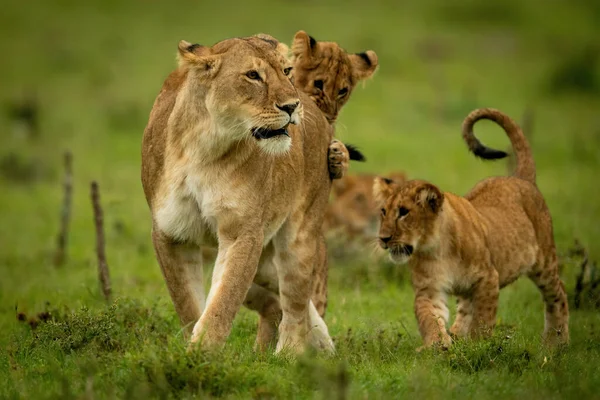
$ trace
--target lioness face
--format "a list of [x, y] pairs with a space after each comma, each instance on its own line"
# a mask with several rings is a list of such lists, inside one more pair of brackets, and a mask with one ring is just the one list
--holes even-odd
[[374, 195], [381, 206], [380, 216], [381, 222], [379, 233], [379, 243], [382, 248], [388, 250], [392, 261], [398, 264], [405, 264], [410, 260], [414, 253], [425, 250], [428, 245], [435, 241], [437, 228], [437, 220], [443, 201], [443, 195], [438, 188], [431, 184], [426, 182], [414, 180], [398, 184], [388, 179], [376, 178], [374, 184]]
[[218, 43], [210, 48], [182, 41], [179, 46], [180, 63], [189, 68], [188, 84], [193, 86], [192, 90], [203, 100], [204, 106], [216, 126], [211, 128], [219, 134], [226, 135], [225, 140], [254, 140], [266, 153], [273, 154], [286, 152], [291, 147], [291, 140], [287, 129], [289, 125], [300, 123], [302, 109], [298, 95], [290, 79], [292, 66], [281, 51], [285, 51], [276, 40], [266, 35], [256, 37], [229, 39]]

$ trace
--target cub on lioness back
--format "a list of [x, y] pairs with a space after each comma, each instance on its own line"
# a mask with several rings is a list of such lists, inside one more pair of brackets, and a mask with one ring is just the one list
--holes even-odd
[[480, 182], [464, 197], [445, 192], [427, 181], [414, 180], [401, 184], [378, 178], [374, 184], [374, 194], [382, 206], [379, 239], [382, 248], [389, 250], [391, 260], [398, 264], [408, 263], [412, 274], [412, 282], [415, 292], [415, 311], [425, 348], [439, 342], [444, 346], [450, 345], [451, 338], [446, 331], [446, 323], [449, 317], [446, 299], [448, 295], [456, 295], [458, 299], [457, 317], [449, 332], [458, 337], [491, 335], [495, 324], [499, 289], [513, 282], [521, 275], [527, 275], [541, 291], [545, 305], [545, 319], [544, 340], [550, 344], [568, 343], [569, 337], [568, 325], [569, 313], [566, 293], [558, 272], [558, 262], [554, 240], [551, 215], [542, 195], [536, 185], [536, 169], [529, 145], [518, 125], [503, 113], [493, 109], [478, 109], [469, 114], [463, 124], [463, 137], [474, 154], [483, 159], [496, 159], [505, 157], [506, 153], [488, 148], [480, 143], [473, 133], [473, 126], [479, 119], [489, 119], [503, 127], [511, 142], [516, 158], [515, 176], [487, 178]]

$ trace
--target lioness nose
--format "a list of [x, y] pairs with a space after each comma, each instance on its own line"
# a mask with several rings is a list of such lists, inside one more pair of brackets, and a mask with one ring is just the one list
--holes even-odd
[[383, 242], [381, 243], [387, 244], [392, 237], [391, 236], [383, 237], [380, 236], [379, 239]]
[[291, 116], [292, 114], [298, 106], [300, 102], [299, 101], [295, 101], [295, 102], [282, 105], [280, 105], [276, 104], [276, 107], [281, 110], [287, 113]]

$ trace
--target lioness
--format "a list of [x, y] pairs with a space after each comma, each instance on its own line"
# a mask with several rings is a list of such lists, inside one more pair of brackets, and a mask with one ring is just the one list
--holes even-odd
[[[319, 349], [333, 351], [333, 345], [325, 324], [310, 301], [312, 275], [316, 265], [324, 260], [320, 255], [324, 246], [322, 222], [331, 184], [327, 169], [327, 152], [333, 131], [312, 100], [295, 89], [290, 80], [291, 65], [282, 52], [283, 47], [272, 37], [262, 36], [228, 39], [208, 47], [181, 41], [179, 45], [179, 66], [166, 80], [155, 102], [144, 134], [142, 152], [142, 182], [153, 220], [153, 242], [170, 294], [183, 326], [191, 333], [191, 341], [206, 349], [222, 346], [229, 334], [234, 317], [245, 299], [247, 306], [268, 310], [268, 302], [276, 298], [282, 310], [276, 353], [286, 349], [296, 352], [302, 351], [307, 343]], [[218, 250], [210, 292], [204, 305], [200, 246], [217, 244]], [[272, 337], [272, 326], [262, 324], [258, 337]]]
[[485, 147], [474, 135], [473, 126], [479, 119], [489, 119], [502, 126], [509, 138], [516, 157], [516, 168], [514, 176], [488, 178], [480, 182], [463, 198], [444, 191], [426, 181], [414, 180], [401, 184], [378, 178], [374, 184], [374, 194], [382, 205], [379, 238], [380, 246], [388, 250], [393, 263], [410, 265], [415, 293], [415, 311], [425, 348], [437, 342], [447, 347], [452, 341], [446, 330], [448, 311], [445, 298], [450, 294], [458, 296], [457, 317], [449, 332], [459, 337], [490, 335], [495, 324], [499, 290], [525, 274], [539, 287], [545, 303], [545, 341], [551, 344], [567, 343], [569, 339], [567, 295], [558, 273], [558, 266], [551, 217], [543, 197], [536, 185], [536, 170], [529, 145], [518, 125], [500, 111], [485, 108], [472, 111], [463, 122], [462, 134], [471, 152], [482, 159], [496, 159], [505, 157], [506, 153]]

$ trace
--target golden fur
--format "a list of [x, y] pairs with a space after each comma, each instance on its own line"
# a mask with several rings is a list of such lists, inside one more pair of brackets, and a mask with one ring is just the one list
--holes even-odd
[[500, 158], [507, 154], [486, 147], [477, 140], [472, 129], [475, 122], [481, 119], [490, 119], [502, 126], [510, 139], [516, 156], [517, 166], [514, 176], [488, 178], [480, 182], [464, 197], [441, 191], [431, 183], [415, 180], [400, 184], [379, 179], [374, 183], [374, 193], [383, 206], [379, 239], [381, 246], [389, 251], [391, 259], [398, 264], [408, 263], [411, 269], [413, 286], [415, 291], [415, 312], [425, 347], [438, 342], [446, 346], [452, 342], [446, 330], [448, 311], [446, 300], [447, 295], [456, 295], [458, 299], [457, 317], [450, 330], [453, 335], [474, 337], [491, 334], [495, 324], [499, 290], [525, 274], [540, 288], [545, 304], [545, 323], [544, 338], [550, 344], [567, 343], [569, 339], [567, 297], [558, 273], [558, 263], [553, 236], [552, 219], [543, 197], [535, 184], [535, 166], [529, 145], [519, 127], [509, 117], [494, 109], [478, 109], [469, 114], [463, 125], [463, 135], [471, 151], [480, 157], [489, 159]]
[[[311, 98], [332, 125], [336, 122], [340, 110], [347, 101], [358, 82], [372, 76], [378, 67], [378, 59], [376, 53], [370, 50], [362, 53], [350, 54], [343, 50], [336, 42], [319, 42], [303, 31], [298, 31], [294, 36], [292, 46], [293, 77], [295, 86]], [[333, 141], [329, 150], [329, 170], [333, 179], [341, 179], [347, 170], [350, 155], [345, 145], [338, 141]], [[312, 298], [320, 315], [324, 316], [327, 304], [327, 278], [328, 270], [326, 262], [319, 264], [322, 268], [316, 271], [314, 277], [314, 288]]]
[[[380, 211], [373, 196], [373, 186], [375, 175], [371, 174], [360, 174], [356, 175], [349, 175], [333, 182], [331, 199], [327, 208], [324, 225], [324, 232], [332, 232], [336, 235], [343, 234], [345, 238], [352, 240], [370, 241], [377, 233]], [[398, 183], [406, 181], [406, 175], [401, 172], [394, 172], [387, 176]]]
[[[171, 296], [182, 324], [191, 335], [191, 341], [206, 349], [222, 346], [229, 334], [234, 318], [242, 303], [259, 312], [260, 319], [257, 345], [262, 349], [270, 344], [278, 330], [277, 352], [288, 349], [298, 353], [307, 345], [333, 352], [333, 345], [325, 324], [310, 301], [313, 270], [321, 263], [324, 245], [322, 223], [331, 184], [327, 169], [327, 148], [332, 139], [332, 129], [313, 102], [295, 89], [289, 78], [289, 62], [281, 53], [285, 48], [270, 36], [256, 37], [228, 39], [208, 47], [181, 42], [179, 46], [179, 68], [170, 74], [155, 102], [144, 134], [142, 150], [142, 182], [153, 220], [153, 244]], [[216, 245], [218, 250], [210, 291], [205, 303], [202, 285], [201, 245]], [[281, 318], [278, 327], [273, 324]]]

